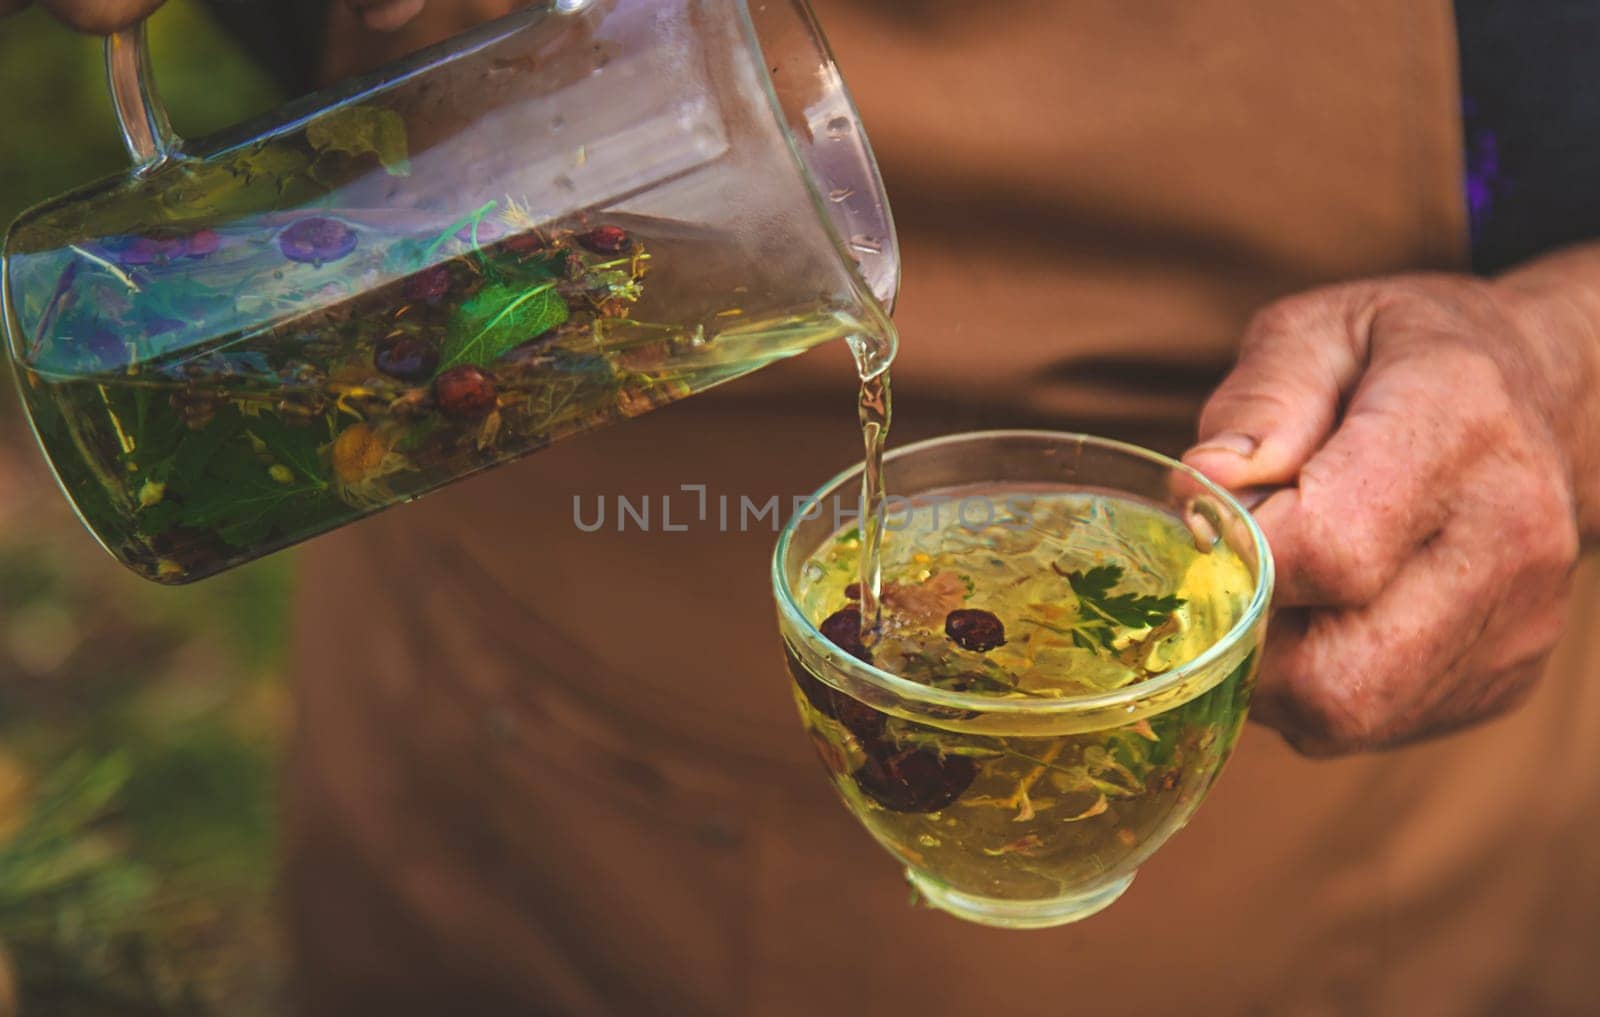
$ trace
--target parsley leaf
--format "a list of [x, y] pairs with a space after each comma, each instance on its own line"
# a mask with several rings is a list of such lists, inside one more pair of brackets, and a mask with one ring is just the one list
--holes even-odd
[[1073, 627], [1071, 637], [1075, 646], [1093, 651], [1098, 649], [1113, 650], [1117, 629], [1142, 629], [1160, 625], [1186, 602], [1176, 595], [1156, 596], [1113, 592], [1124, 578], [1124, 569], [1117, 565], [1103, 565], [1080, 571], [1066, 571], [1052, 564], [1053, 569], [1067, 580], [1079, 602], [1080, 622]]

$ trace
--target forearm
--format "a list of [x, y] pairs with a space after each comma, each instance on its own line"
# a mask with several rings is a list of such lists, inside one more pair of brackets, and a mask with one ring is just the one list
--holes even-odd
[[1600, 242], [1566, 249], [1531, 261], [1495, 279], [1492, 286], [1506, 298], [1506, 306], [1527, 339], [1530, 374], [1545, 391], [1534, 394], [1566, 455], [1579, 530], [1586, 546], [1600, 545]]

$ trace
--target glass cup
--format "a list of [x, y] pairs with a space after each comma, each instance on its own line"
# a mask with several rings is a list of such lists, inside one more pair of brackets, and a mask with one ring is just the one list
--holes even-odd
[[[1201, 554], [1232, 552], [1250, 581], [1229, 594], [1231, 629], [1181, 666], [1108, 692], [1050, 698], [1006, 698], [931, 687], [876, 668], [828, 641], [802, 606], [797, 590], [807, 563], [834, 536], [837, 513], [818, 509], [797, 513], [778, 538], [772, 577], [795, 701], [846, 808], [905, 866], [911, 885], [933, 906], [970, 921], [1008, 928], [1042, 928], [1083, 919], [1110, 905], [1129, 887], [1140, 864], [1187, 822], [1220, 772], [1240, 733], [1254, 683], [1273, 581], [1270, 551], [1250, 515], [1229, 494], [1181, 463], [1131, 445], [1077, 434], [1009, 431], [952, 435], [899, 449], [885, 458], [886, 487], [902, 508], [891, 511], [886, 544], [896, 540], [896, 522], [954, 492], [1004, 498], [1007, 491], [1084, 492], [1118, 496], [1164, 511], [1186, 526]], [[813, 496], [815, 506], [854, 504], [862, 473], [858, 467], [833, 478]], [[1050, 795], [1051, 805], [1034, 812], [1026, 791]]]
[[583, 430], [651, 409], [839, 337], [878, 370], [895, 348], [888, 315], [900, 268], [889, 207], [860, 121], [805, 0], [548, 0], [219, 135], [192, 142], [175, 138], [154, 89], [142, 25], [107, 40], [107, 76], [133, 169], [27, 211], [7, 233], [0, 270], [4, 331], [30, 421], [63, 489], [90, 531], [117, 559], [147, 578], [174, 583], [197, 579], [305, 539]]

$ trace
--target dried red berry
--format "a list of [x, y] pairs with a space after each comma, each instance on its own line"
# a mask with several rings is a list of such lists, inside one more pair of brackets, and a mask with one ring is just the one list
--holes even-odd
[[859, 582], [854, 582], [847, 585], [844, 590], [844, 595], [848, 600], [855, 601], [859, 600], [861, 595], [861, 586]]
[[888, 719], [887, 715], [872, 707], [846, 694], [834, 691], [837, 718], [856, 738], [864, 743], [875, 742], [883, 737]]
[[979, 609], [957, 609], [948, 614], [945, 624], [946, 634], [962, 648], [980, 652], [986, 652], [1004, 644], [1006, 640], [1003, 625], [998, 617], [991, 612]]
[[957, 800], [971, 785], [978, 770], [973, 760], [965, 756], [943, 756], [930, 748], [898, 749], [885, 741], [868, 746], [867, 760], [852, 775], [861, 790], [891, 812], [926, 813], [939, 811]]
[[382, 373], [401, 380], [414, 382], [426, 380], [436, 371], [439, 360], [438, 350], [432, 343], [418, 336], [402, 336], [396, 339], [380, 344], [375, 350], [374, 365]]
[[497, 389], [490, 376], [475, 366], [459, 366], [443, 373], [434, 382], [435, 399], [439, 409], [447, 415], [461, 419], [476, 419], [484, 416], [496, 407]]
[[861, 614], [857, 607], [846, 607], [827, 617], [819, 626], [820, 633], [835, 645], [861, 660], [870, 663], [872, 655], [861, 640]]
[[356, 232], [348, 225], [335, 219], [320, 217], [308, 217], [294, 222], [278, 235], [278, 245], [283, 255], [290, 260], [300, 263], [322, 264], [343, 258], [354, 250], [357, 240]]
[[888, 716], [879, 711], [827, 685], [808, 670], [791, 652], [787, 653], [789, 670], [797, 686], [810, 704], [825, 717], [838, 720], [858, 739], [864, 743], [875, 742], [883, 736]]
[[407, 277], [403, 286], [405, 300], [426, 303], [435, 303], [446, 295], [450, 290], [452, 281], [449, 265], [439, 264]]
[[535, 253], [544, 249], [545, 245], [544, 240], [535, 232], [524, 232], [510, 237], [501, 242], [500, 246], [511, 253], [519, 255], [525, 255]]
[[625, 253], [631, 250], [633, 246], [632, 238], [621, 228], [614, 226], [600, 226], [578, 236], [577, 240], [584, 247], [597, 254], [614, 255]]
[[837, 710], [833, 690], [804, 667], [792, 651], [785, 651], [789, 670], [797, 686], [810, 704], [822, 714], [830, 718], [837, 718]]

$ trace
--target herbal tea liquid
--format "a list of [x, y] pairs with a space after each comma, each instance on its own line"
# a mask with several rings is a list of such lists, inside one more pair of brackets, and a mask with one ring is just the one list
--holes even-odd
[[[39, 438], [86, 523], [116, 557], [151, 579], [186, 582], [306, 538], [609, 420], [632, 416], [835, 338], [858, 337], [858, 352], [893, 349], [884, 331], [822, 301], [758, 317], [743, 310], [748, 276], [716, 236], [638, 217], [582, 230], [539, 231], [513, 213], [462, 224], [439, 238], [464, 251], [436, 265], [271, 328], [152, 358], [125, 337], [162, 332], [150, 315], [170, 314], [172, 331], [251, 299], [272, 300], [274, 290], [227, 292], [197, 283], [189, 260], [215, 258], [216, 272], [244, 281], [294, 275], [338, 285], [329, 265], [356, 256], [372, 229], [331, 216], [305, 218], [275, 234], [224, 231], [152, 240], [131, 255], [138, 272], [110, 263], [63, 270], [42, 310], [53, 345], [34, 351], [19, 380]], [[117, 298], [127, 284], [142, 288], [136, 304]], [[135, 316], [117, 331], [118, 313]]]
[[[1180, 666], [1215, 644], [1244, 614], [1255, 585], [1249, 566], [1224, 545], [1201, 553], [1188, 529], [1166, 512], [1138, 501], [1088, 491], [982, 487], [951, 490], [942, 501], [890, 519], [882, 551], [882, 623], [870, 646], [860, 639], [860, 531], [838, 533], [806, 564], [796, 591], [802, 609], [834, 643], [892, 673], [930, 686], [1006, 699], [1046, 699], [1123, 689]], [[1068, 896], [1112, 871], [1132, 870], [1140, 845], [1161, 843], [1220, 768], [1238, 735], [1253, 673], [1251, 658], [1217, 684], [1172, 709], [1120, 728], [1036, 738], [963, 733], [959, 715], [945, 728], [887, 715], [830, 688], [791, 658], [799, 708], [842, 797], [878, 840], [912, 866], [967, 894], [1023, 900]], [[991, 507], [993, 522], [965, 526], [957, 506], [968, 505]]]

